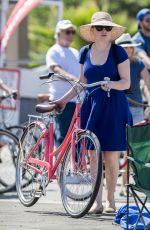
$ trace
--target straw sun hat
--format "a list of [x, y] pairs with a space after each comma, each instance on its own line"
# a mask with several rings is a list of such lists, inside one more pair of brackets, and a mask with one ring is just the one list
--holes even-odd
[[91, 19], [91, 23], [89, 24], [84, 25], [80, 26], [79, 31], [80, 29], [80, 34], [83, 39], [89, 42], [93, 42], [94, 40], [93, 34], [90, 27], [98, 25], [103, 26], [112, 26], [113, 28], [110, 33], [111, 33], [111, 41], [113, 41], [120, 37], [122, 35], [126, 28], [121, 26], [117, 24], [112, 22], [112, 19], [110, 15], [106, 12], [95, 12]]
[[129, 33], [125, 33], [121, 35], [115, 42], [117, 44], [125, 48], [126, 47], [136, 47], [141, 45], [141, 43], [136, 43], [133, 41], [132, 40], [131, 35]]

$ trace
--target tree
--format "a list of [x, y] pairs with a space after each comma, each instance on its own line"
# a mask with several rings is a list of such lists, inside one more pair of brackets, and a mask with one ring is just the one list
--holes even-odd
[[[65, 5], [64, 10], [64, 19], [70, 19], [78, 27], [81, 25], [89, 23], [91, 19], [91, 17], [94, 12], [102, 10], [111, 13], [114, 22], [127, 27], [127, 31], [133, 35], [137, 30], [137, 22], [135, 18], [137, 12], [142, 8], [149, 6], [149, 0], [143, 0], [145, 1], [137, 0], [119, 0], [121, 1], [111, 0], [64, 0]], [[29, 17], [29, 30], [30, 52], [30, 56], [31, 60], [38, 62], [44, 62], [45, 58], [45, 54], [48, 48], [54, 44], [54, 34], [56, 23], [56, 17], [57, 13], [56, 8], [42, 7], [41, 8], [37, 8], [33, 10]], [[79, 31], [77, 31], [77, 35], [72, 45], [78, 49], [86, 43], [82, 40], [79, 34]]]

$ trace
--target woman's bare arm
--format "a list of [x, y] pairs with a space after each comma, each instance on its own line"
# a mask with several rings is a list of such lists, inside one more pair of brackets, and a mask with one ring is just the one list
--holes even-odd
[[144, 86], [144, 94], [149, 105], [150, 103], [150, 75], [147, 69], [146, 68], [146, 67], [142, 70], [141, 75], [142, 79], [143, 79], [146, 86], [145, 88]]
[[147, 68], [150, 70], [150, 56], [149, 58], [145, 51], [140, 51], [139, 53], [138, 51], [138, 56], [143, 60]]
[[79, 81], [83, 83], [87, 83], [85, 76], [84, 78], [83, 69], [83, 65], [81, 63], [80, 68], [80, 80]]
[[111, 81], [111, 85], [110, 85], [112, 89], [121, 90], [125, 90], [130, 88], [130, 64], [129, 59], [127, 60], [122, 63], [118, 65], [118, 71], [120, 78], [120, 80], [118, 81]]
[[149, 92], [150, 90], [150, 75], [147, 69], [146, 68], [146, 67], [142, 70], [141, 75], [141, 76], [143, 79], [148, 88]]

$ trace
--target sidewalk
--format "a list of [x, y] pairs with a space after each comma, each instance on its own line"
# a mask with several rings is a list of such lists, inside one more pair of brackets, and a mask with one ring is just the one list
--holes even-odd
[[[78, 219], [74, 219], [67, 215], [62, 205], [59, 189], [57, 182], [53, 182], [49, 184], [46, 197], [42, 197], [34, 206], [28, 208], [23, 206], [19, 201], [15, 192], [11, 193], [7, 193], [3, 195], [0, 195], [0, 230], [34, 230], [32, 229], [41, 230], [64, 230], [62, 229], [71, 230], [80, 230], [84, 229], [93, 230], [108, 230], [121, 229], [120, 226], [113, 225], [114, 215], [110, 214], [96, 215], [87, 214], [82, 218]], [[118, 192], [120, 188], [117, 185], [116, 200], [116, 204], [117, 208], [126, 203], [126, 199], [119, 196]], [[104, 189], [104, 200], [106, 191]]]

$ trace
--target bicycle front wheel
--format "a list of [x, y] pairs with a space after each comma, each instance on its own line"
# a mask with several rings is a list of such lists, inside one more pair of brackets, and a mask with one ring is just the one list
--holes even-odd
[[4, 130], [0, 130], [0, 194], [10, 191], [13, 189], [15, 189], [16, 177], [15, 178], [16, 172], [16, 161], [18, 150], [19, 141], [18, 141], [17, 137], [8, 131]]
[[93, 133], [88, 131], [84, 131], [83, 133], [77, 134], [75, 140], [74, 144], [70, 144], [63, 160], [62, 165], [60, 176], [60, 184], [62, 201], [65, 209], [70, 216], [77, 218], [84, 216], [89, 210], [94, 202], [98, 192], [101, 181], [102, 171], [102, 157], [99, 142], [97, 138]]

